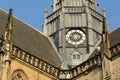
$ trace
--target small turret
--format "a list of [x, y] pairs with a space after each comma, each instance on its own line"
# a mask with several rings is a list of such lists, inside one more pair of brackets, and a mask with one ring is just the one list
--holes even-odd
[[48, 9], [46, 7], [44, 10], [44, 17], [46, 18], [48, 15]]
[[[110, 45], [109, 34], [108, 27], [106, 19], [106, 11], [104, 7], [102, 10], [102, 15], [104, 16], [103, 21], [103, 25], [102, 38], [102, 53], [101, 51], [102, 55], [102, 60], [103, 58], [102, 63], [103, 77], [103, 79], [107, 79], [111, 80], [111, 63], [110, 56], [111, 58], [111, 53], [109, 49], [110, 49]], [[106, 66], [106, 64], [107, 64], [107, 65]]]
[[102, 45], [103, 49], [103, 53], [108, 57], [110, 57], [110, 50], [109, 52], [110, 44], [109, 35], [108, 26], [106, 20], [106, 11], [104, 7], [102, 10], [102, 15], [104, 16], [103, 21], [103, 30], [102, 35], [103, 33], [102, 37], [102, 41], [103, 47]]
[[11, 39], [11, 35], [13, 27], [13, 15], [12, 17], [13, 13], [12, 11], [14, 10], [10, 9], [9, 12], [8, 19], [8, 23], [6, 25], [6, 29], [4, 37], [5, 41], [7, 40], [10, 41]]
[[10, 80], [10, 72], [11, 68], [10, 70], [11, 66], [11, 58], [12, 52], [11, 54], [12, 50], [12, 41], [11, 43], [12, 39], [13, 23], [13, 15], [12, 11], [14, 10], [10, 9], [9, 11], [8, 20], [8, 24], [7, 22], [6, 27], [4, 35], [4, 40], [5, 40], [3, 44], [4, 53], [3, 54], [3, 58], [2, 62], [3, 60], [2, 67], [2, 72], [3, 72], [2, 76], [2, 80]]
[[102, 14], [105, 18], [106, 16], [106, 9], [104, 8], [102, 8]]
[[47, 30], [46, 25], [47, 21], [46, 17], [48, 16], [48, 11], [45, 7], [44, 12], [44, 19], [45, 21], [43, 25], [43, 33], [46, 34], [47, 34]]

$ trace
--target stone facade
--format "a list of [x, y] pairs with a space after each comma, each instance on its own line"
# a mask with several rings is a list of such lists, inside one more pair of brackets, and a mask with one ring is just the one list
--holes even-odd
[[[31, 65], [29, 65], [21, 61], [15, 59], [15, 60], [13, 59], [11, 64], [11, 76], [12, 76], [12, 79], [11, 80], [19, 80], [19, 79], [23, 79], [23, 80], [37, 80], [38, 78], [39, 80], [53, 80], [46, 75], [45, 75], [45, 73], [42, 72], [38, 72], [39, 71], [31, 66]], [[14, 74], [16, 72], [18, 71], [18, 73]], [[20, 73], [23, 72], [23, 73]], [[20, 72], [20, 71], [22, 71]], [[23, 74], [24, 73], [24, 74]], [[23, 74], [23, 75], [22, 74]]]
[[102, 74], [101, 75], [102, 72], [100, 68], [96, 68], [98, 69], [92, 70], [92, 72], [88, 73], [85, 74], [76, 79], [77, 80], [102, 80], [102, 76], [101, 78]]
[[[47, 9], [45, 9], [45, 22], [43, 28], [43, 33], [47, 34], [52, 40], [56, 46], [57, 49], [63, 60], [64, 61], [63, 66], [67, 68], [70, 66], [75, 66], [87, 60], [89, 57], [96, 49], [99, 45], [101, 41], [101, 35], [99, 34], [102, 34], [102, 25], [103, 17], [102, 15], [98, 13], [97, 4], [96, 0], [91, 1], [89, 0], [54, 0], [53, 5], [53, 13], [49, 15], [48, 16]], [[71, 44], [67, 41], [66, 40], [66, 34], [72, 30], [81, 30], [84, 34], [85, 32], [85, 39], [83, 43], [82, 41], [79, 45], [73, 42], [75, 44]], [[74, 56], [80, 56], [80, 58], [78, 60], [77, 57], [74, 61]], [[79, 54], [76, 54], [77, 53]]]
[[114, 59], [111, 64], [112, 66], [112, 71], [111, 76], [112, 74], [112, 80], [119, 80], [120, 78], [120, 66], [119, 68], [120, 63], [119, 65], [120, 59], [118, 55], [118, 58]]
[[[107, 27], [107, 23], [105, 17], [105, 9], [103, 9], [103, 13], [102, 15], [97, 12], [97, 4], [96, 0], [54, 0], [53, 5], [53, 13], [49, 16], [46, 9], [45, 10], [45, 22], [43, 28], [43, 32], [49, 36], [55, 44], [57, 49], [59, 53], [60, 54], [55, 53], [59, 59], [59, 54], [61, 55], [63, 60], [63, 63], [58, 66], [52, 65], [56, 63], [54, 63], [50, 64], [49, 61], [42, 60], [40, 57], [44, 57], [42, 56], [39, 57], [34, 54], [32, 54], [28, 52], [23, 48], [22, 49], [16, 45], [13, 44], [12, 39], [12, 34], [14, 26], [12, 13], [12, 9], [10, 9], [10, 11], [8, 15], [8, 22], [7, 22], [3, 38], [0, 37], [0, 79], [5, 80], [120, 80], [120, 66], [119, 68], [120, 62], [120, 39], [116, 40], [118, 44], [112, 44], [112, 46], [110, 46], [110, 44], [112, 40], [109, 40], [109, 35], [113, 35], [113, 33], [109, 34]], [[72, 33], [68, 31], [72, 31], [72, 32], [76, 31], [80, 33], [84, 36], [83, 32], [84, 34], [85, 32], [86, 37], [84, 42], [82, 44], [76, 45], [71, 45], [69, 41], [67, 42], [66, 36], [68, 32], [70, 34]], [[118, 28], [116, 35], [120, 34], [120, 28]], [[75, 35], [74, 39], [78, 39], [80, 37], [77, 35]], [[80, 57], [80, 61], [73, 58]], [[50, 45], [53, 48], [52, 41], [51, 44], [48, 44], [44, 46]], [[42, 38], [46, 39], [46, 36], [42, 36]], [[112, 36], [113, 41], [115, 36]], [[43, 46], [40, 47], [44, 47], [41, 49], [47, 48]], [[78, 55], [80, 54], [83, 56], [75, 56]], [[73, 37], [70, 36], [72, 40]], [[54, 54], [55, 57], [52, 58], [57, 58]], [[44, 54], [45, 56], [49, 56]], [[51, 59], [46, 59], [49, 60]]]

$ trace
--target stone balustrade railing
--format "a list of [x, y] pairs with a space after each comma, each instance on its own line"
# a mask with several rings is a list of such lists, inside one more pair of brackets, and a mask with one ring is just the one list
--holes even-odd
[[94, 58], [90, 59], [83, 63], [70, 70], [66, 71], [68, 70], [61, 70], [59, 75], [59, 79], [63, 79], [61, 80], [65, 79], [64, 80], [70, 79], [70, 80], [76, 77], [81, 74], [85, 74], [83, 73], [87, 74], [88, 73], [90, 69], [95, 68], [97, 66], [101, 66], [101, 56], [100, 55], [96, 55]]
[[21, 60], [33, 66], [42, 71], [51, 75], [55, 78], [58, 78], [59, 74], [59, 69], [57, 69], [57, 68], [42, 60], [37, 57], [34, 56], [18, 48], [14, 46], [13, 47], [13, 56], [16, 57]]
[[61, 10], [61, 8], [57, 10], [47, 17], [46, 16], [47, 20], [47, 24], [51, 22], [57, 18], [58, 17], [59, 17]]
[[[86, 6], [75, 6], [77, 7], [73, 6], [75, 7], [68, 6], [64, 6], [64, 12], [65, 14], [69, 13], [73, 13], [77, 14], [80, 13], [78, 14], [83, 13], [85, 13], [87, 8], [88, 8], [91, 14], [91, 15], [95, 17], [101, 21], [103, 21], [103, 16], [99, 13], [91, 8]], [[59, 17], [59, 16], [61, 12], [61, 8], [60, 8], [47, 17], [47, 21], [48, 19], [47, 24], [54, 20], [58, 17]], [[86, 9], [84, 8], [87, 7]]]
[[92, 16], [96, 17], [98, 20], [103, 21], [104, 16], [99, 13], [93, 9], [89, 7], [88, 7]]
[[83, 6], [64, 6], [64, 13], [67, 14], [72, 14], [70, 13], [75, 14], [85, 13], [85, 7]]
[[[53, 78], [61, 80], [73, 80], [71, 79], [75, 78], [80, 75], [84, 74], [88, 74], [90, 70], [95, 68], [101, 66], [101, 54], [99, 54], [90, 59], [79, 65], [70, 70], [61, 70], [44, 61], [33, 55], [29, 53], [28, 53], [21, 49], [17, 47], [13, 46], [13, 50], [12, 55], [13, 56], [27, 63], [32, 66], [33, 66], [39, 70], [44, 72], [52, 76]], [[111, 58], [119, 54], [120, 54], [120, 44], [119, 44], [111, 48], [110, 47], [111, 54], [112, 52], [112, 56]]]
[[61, 70], [55, 67], [40, 59], [22, 50], [16, 47], [13, 47], [13, 56], [14, 56], [27, 63], [37, 68], [42, 71], [47, 73], [58, 79], [64, 79], [68, 80], [66, 79], [71, 79], [79, 75], [87, 72], [88, 70], [89, 72], [89, 69], [93, 68], [98, 65], [101, 65], [101, 60], [100, 55], [98, 55], [91, 59], [79, 65], [71, 70]]
[[111, 54], [111, 58], [112, 58], [120, 54], [120, 44], [119, 44], [115, 46], [110, 48]]

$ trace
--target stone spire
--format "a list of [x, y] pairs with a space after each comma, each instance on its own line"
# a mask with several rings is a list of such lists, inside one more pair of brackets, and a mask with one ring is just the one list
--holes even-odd
[[108, 26], [106, 20], [106, 12], [105, 8], [103, 8], [102, 13], [104, 17], [103, 22], [103, 30], [102, 35], [103, 33], [102, 38], [102, 43], [103, 47], [102, 45], [103, 49], [103, 53], [108, 57], [110, 57], [110, 49], [109, 51], [110, 45], [109, 35]]
[[10, 9], [9, 11], [8, 22], [6, 25], [6, 29], [4, 37], [5, 41], [7, 40], [8, 41], [12, 40], [11, 39], [11, 35], [13, 27], [13, 15], [12, 17], [13, 13], [12, 11], [14, 10]]
[[44, 10], [44, 19], [45, 21], [43, 25], [43, 33], [47, 35], [47, 28], [46, 27], [47, 21], [46, 17], [48, 16], [48, 11], [46, 7]]
[[45, 20], [48, 15], [48, 9], [46, 7], [44, 10], [44, 14]]
[[4, 36], [4, 40], [5, 40], [3, 44], [4, 50], [3, 56], [3, 60], [1, 61], [3, 61], [2, 68], [2, 73], [3, 71], [2, 76], [2, 80], [10, 80], [10, 76], [11, 64], [11, 58], [12, 52], [11, 54], [12, 50], [12, 45], [11, 40], [12, 36], [11, 38], [13, 27], [13, 16], [12, 9], [10, 9], [9, 11], [8, 20], [8, 24], [7, 22]]
[[[102, 64], [103, 76], [103, 80], [108, 80], [106, 79], [112, 80], [111, 77], [111, 59], [110, 61], [111, 54], [109, 48], [110, 50], [110, 44], [109, 35], [108, 26], [106, 20], [106, 11], [103, 7], [102, 13], [104, 17], [103, 20], [103, 25], [102, 38]], [[106, 66], [106, 64], [107, 64], [107, 65]]]

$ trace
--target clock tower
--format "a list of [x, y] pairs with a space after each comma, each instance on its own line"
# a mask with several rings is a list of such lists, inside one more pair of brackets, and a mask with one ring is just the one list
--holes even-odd
[[53, 10], [52, 14], [48, 15], [48, 12], [46, 8], [45, 11], [45, 21], [43, 27], [43, 32], [51, 38], [63, 60], [62, 68], [64, 69], [68, 69], [77, 65], [85, 61], [90, 58], [90, 56], [96, 53], [96, 48], [100, 46], [99, 45], [101, 42], [102, 24], [103, 20], [103, 16], [99, 13], [98, 12], [98, 5], [96, 1], [97, 0], [54, 0], [53, 3], [52, 8]]

